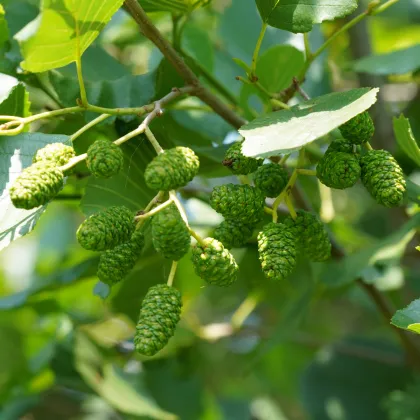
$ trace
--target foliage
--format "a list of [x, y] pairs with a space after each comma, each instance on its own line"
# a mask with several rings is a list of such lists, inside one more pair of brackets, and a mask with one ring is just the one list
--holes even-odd
[[[420, 99], [418, 91], [420, 5], [415, 1], [278, 0], [0, 0], [0, 340], [0, 420], [77, 420], [237, 420], [369, 419], [414, 420], [419, 417], [420, 321], [418, 232], [420, 224]], [[45, 180], [53, 172], [60, 175], [59, 188]], [[361, 41], [357, 33], [371, 34]]]

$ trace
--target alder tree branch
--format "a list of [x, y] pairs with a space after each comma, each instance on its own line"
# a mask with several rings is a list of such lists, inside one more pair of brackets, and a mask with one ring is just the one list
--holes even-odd
[[133, 18], [139, 26], [140, 30], [150, 41], [154, 43], [164, 56], [171, 64], [188, 85], [195, 87], [195, 95], [214, 110], [217, 114], [234, 127], [239, 128], [247, 122], [238, 115], [228, 106], [201, 84], [198, 78], [173, 47], [162, 35], [149, 18], [144, 10], [136, 0], [126, 0], [124, 4], [124, 8]]

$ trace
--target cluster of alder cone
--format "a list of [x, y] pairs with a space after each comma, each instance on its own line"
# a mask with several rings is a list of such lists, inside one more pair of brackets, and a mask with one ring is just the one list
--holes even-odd
[[[229, 249], [245, 246], [258, 226], [258, 249], [262, 270], [267, 278], [277, 281], [284, 280], [295, 268], [297, 255], [301, 254], [315, 262], [325, 261], [331, 256], [331, 245], [328, 234], [323, 224], [315, 214], [303, 210], [293, 211], [281, 223], [271, 222], [261, 226], [266, 208], [266, 198], [280, 197], [288, 187], [290, 178], [287, 170], [280, 164], [244, 156], [241, 150], [241, 142], [236, 142], [228, 150], [223, 163], [236, 175], [253, 175], [253, 184], [228, 184], [214, 187], [209, 204], [226, 219], [213, 231], [213, 236], [203, 239], [190, 227], [181, 203], [177, 197], [176, 190], [186, 185], [199, 173], [199, 159], [189, 147], [177, 147], [162, 151], [147, 166], [144, 177], [146, 185], [159, 193], [143, 212], [136, 214], [124, 206], [115, 206], [90, 216], [78, 227], [77, 238], [81, 246], [88, 250], [102, 252], [97, 273], [100, 280], [110, 286], [119, 283], [130, 273], [140, 256], [144, 246], [145, 221], [151, 218], [151, 234], [155, 250], [171, 261], [178, 261], [190, 251], [192, 236], [197, 240], [190, 254], [196, 273], [210, 285], [229, 286], [236, 281], [239, 268]], [[316, 173], [319, 180], [328, 187], [342, 189], [351, 187], [360, 179], [377, 203], [390, 207], [399, 205], [406, 190], [402, 170], [389, 152], [382, 150], [373, 150], [368, 142], [374, 133], [374, 125], [368, 113], [364, 112], [340, 127], [343, 139], [332, 142], [317, 166]], [[46, 204], [56, 196], [63, 186], [64, 177], [70, 174], [65, 165], [76, 155], [72, 146], [55, 143], [38, 150], [31, 166], [25, 169], [10, 188], [10, 198], [17, 208], [31, 209]], [[162, 349], [173, 335], [180, 318], [182, 302], [181, 295], [170, 283], [151, 286], [143, 301], [134, 340], [137, 351], [145, 356], [152, 356]], [[108, 178], [117, 174], [123, 167], [123, 153], [117, 145], [108, 140], [97, 140], [87, 151], [86, 164], [93, 176], [99, 178]], [[276, 207], [270, 212], [278, 214]]]

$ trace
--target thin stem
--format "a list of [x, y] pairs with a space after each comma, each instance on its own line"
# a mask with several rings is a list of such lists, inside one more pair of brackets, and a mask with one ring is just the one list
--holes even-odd
[[143, 214], [136, 216], [135, 219], [137, 221], [149, 218], [158, 213], [173, 203], [172, 197], [166, 201], [158, 206], [147, 212]]
[[86, 110], [86, 109], [80, 106], [76, 106], [74, 107], [70, 107], [57, 110], [49, 111], [38, 114], [28, 117], [21, 119], [24, 121], [25, 125], [41, 119], [50, 118], [66, 115], [72, 113], [81, 112]]
[[295, 210], [289, 194], [286, 194], [285, 199], [284, 198], [285, 203], [288, 208], [290, 214], [293, 220], [296, 220], [297, 218], [297, 214]]
[[164, 150], [160, 145], [156, 138], [148, 126], [146, 126], [145, 131], [146, 136], [148, 139], [150, 143], [151, 143], [157, 154], [163, 153], [164, 151]]
[[368, 150], [373, 150], [373, 148], [369, 142], [365, 142], [364, 145], [364, 147]]
[[284, 155], [279, 162], [280, 165], [284, 165], [291, 155], [290, 153], [285, 155]]
[[[79, 52], [77, 52], [78, 58], [77, 56], [76, 62], [76, 66], [79, 85], [81, 98], [80, 98], [82, 106], [85, 108], [88, 106], [88, 103], [86, 91], [83, 78], [82, 71], [81, 56], [80, 58]], [[78, 46], [79, 42], [77, 42]]]
[[253, 53], [252, 59], [251, 68], [250, 80], [253, 82], [258, 80], [256, 73], [257, 62], [259, 54], [260, 49], [268, 26], [267, 23], [263, 22], [261, 30]]
[[136, 115], [141, 116], [153, 110], [154, 104], [148, 104], [140, 107], [122, 108], [109, 108], [88, 104], [87, 110], [98, 113], [103, 113], [113, 115]]
[[381, 13], [390, 7], [398, 2], [400, 0], [388, 0], [387, 2], [374, 8], [370, 13], [370, 15], [374, 16], [380, 13]]
[[248, 176], [246, 175], [237, 175], [238, 180], [242, 183], [240, 184], [251, 185], [251, 182]]
[[302, 169], [297, 169], [299, 175], [300, 175], [316, 176], [317, 175], [317, 171], [316, 170]]
[[277, 99], [273, 98], [271, 98], [270, 101], [272, 104], [280, 108], [290, 110], [288, 109], [292, 108], [283, 102]]
[[71, 136], [70, 139], [72, 142], [84, 133], [94, 126], [111, 116], [108, 114], [103, 114], [98, 117], [87, 124], [80, 129]]
[[309, 38], [309, 33], [304, 33], [303, 36], [304, 40], [305, 56], [306, 60], [309, 60], [312, 55], [310, 47]]
[[178, 261], [173, 261], [172, 264], [170, 273], [168, 278], [167, 285], [171, 287], [172, 287], [176, 272], [178, 264]]
[[205, 246], [204, 240], [189, 226], [187, 226], [189, 230], [190, 235], [195, 238], [198, 243], [203, 246]]
[[267, 214], [272, 215], [273, 213], [273, 209], [272, 209], [269, 207], [265, 206], [264, 208], [264, 212]]
[[249, 316], [255, 309], [262, 300], [263, 296], [263, 292], [255, 292], [248, 295], [247, 297], [241, 304], [233, 314], [231, 318], [230, 324], [234, 330], [239, 330], [243, 325], [246, 320]]
[[[144, 213], [146, 213], [150, 211], [164, 196], [166, 192], [160, 191], [148, 204], [145, 208], [144, 211]], [[147, 219], [140, 219], [137, 224], [136, 226], [136, 230], [140, 229], [143, 225]]]
[[187, 216], [184, 208], [182, 204], [178, 198], [175, 190], [173, 190], [169, 192], [169, 194], [174, 203], [177, 207], [180, 214], [185, 224], [189, 227], [188, 217]]

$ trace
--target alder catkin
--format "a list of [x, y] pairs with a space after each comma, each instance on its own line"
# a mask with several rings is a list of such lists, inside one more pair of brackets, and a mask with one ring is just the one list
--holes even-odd
[[99, 178], [109, 178], [119, 173], [123, 167], [124, 161], [124, 156], [122, 151], [119, 146], [108, 140], [102, 139], [94, 142], [88, 149], [86, 161], [87, 167], [94, 177]]

